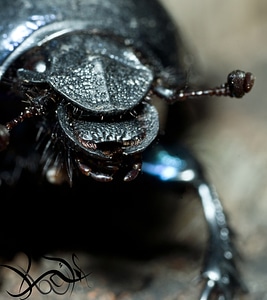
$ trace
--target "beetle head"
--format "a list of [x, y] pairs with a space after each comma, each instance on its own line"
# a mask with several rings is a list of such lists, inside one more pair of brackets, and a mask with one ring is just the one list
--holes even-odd
[[[68, 159], [67, 173], [70, 181], [72, 177], [73, 161], [84, 174], [89, 175], [100, 181], [107, 181], [112, 180], [113, 173], [129, 164], [133, 164], [127, 172], [123, 180], [133, 180], [141, 169], [141, 159], [140, 154], [157, 136], [159, 125], [157, 110], [147, 101], [146, 95], [149, 91], [153, 78], [152, 71], [143, 64], [132, 49], [118, 41], [107, 37], [83, 35], [69, 35], [50, 41], [38, 48], [33, 49], [25, 61], [34, 61], [29, 66], [23, 66], [17, 70], [18, 81], [30, 89], [34, 86], [38, 87], [49, 86], [50, 92], [40, 101], [40, 96], [30, 98], [31, 105], [35, 108], [41, 106], [42, 114], [51, 114], [51, 108], [47, 109], [49, 101], [57, 102], [54, 106], [57, 132], [53, 134], [53, 144], [60, 143]], [[47, 161], [48, 152], [44, 152], [44, 156]], [[47, 173], [52, 166], [46, 168]], [[29, 94], [28, 90], [24, 94]]]

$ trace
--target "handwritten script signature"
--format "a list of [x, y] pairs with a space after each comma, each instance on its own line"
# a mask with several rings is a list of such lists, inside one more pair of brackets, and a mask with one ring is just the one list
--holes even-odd
[[22, 300], [29, 298], [33, 291], [33, 288], [36, 288], [41, 294], [46, 295], [53, 292], [59, 295], [65, 295], [70, 288], [72, 293], [75, 283], [82, 280], [87, 278], [91, 273], [85, 274], [77, 264], [77, 256], [74, 254], [72, 254], [72, 264], [62, 258], [55, 257], [43, 256], [44, 259], [48, 261], [53, 261], [58, 263], [58, 268], [49, 269], [49, 270], [43, 273], [38, 277], [35, 280], [30, 273], [32, 262], [31, 257], [27, 255], [28, 260], [28, 264], [26, 269], [20, 267], [16, 268], [12, 266], [4, 264], [0, 264], [1, 267], [4, 267], [9, 269], [16, 273], [22, 280], [20, 284], [19, 289], [17, 293], [12, 293], [8, 291], [7, 292], [10, 296], [18, 298]]

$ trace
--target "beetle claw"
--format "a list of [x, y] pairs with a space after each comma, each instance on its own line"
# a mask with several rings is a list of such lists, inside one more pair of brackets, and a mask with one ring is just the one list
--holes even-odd
[[[231, 283], [222, 277], [221, 279], [215, 280], [209, 278], [207, 279], [203, 288], [199, 299], [202, 300], [208, 300], [216, 296], [216, 299], [225, 300], [229, 300], [233, 299], [234, 294], [236, 287], [235, 285], [231, 285]], [[243, 292], [248, 292], [246, 288], [247, 287], [243, 287]], [[205, 274], [201, 276], [205, 277]]]
[[138, 175], [140, 173], [141, 169], [141, 163], [136, 163], [135, 165], [134, 163], [132, 170], [129, 171], [124, 178], [124, 181], [127, 182], [134, 180]]
[[202, 291], [200, 298], [200, 300], [208, 300], [214, 289], [215, 283], [213, 280], [208, 280], [205, 285]]

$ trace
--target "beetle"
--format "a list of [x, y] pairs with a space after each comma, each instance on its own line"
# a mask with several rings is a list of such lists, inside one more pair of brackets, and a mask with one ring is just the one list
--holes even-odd
[[[240, 98], [250, 91], [255, 79], [252, 73], [236, 70], [230, 73], [225, 84], [211, 89], [190, 90], [187, 85], [186, 72], [183, 62], [186, 55], [176, 26], [160, 3], [154, 0], [141, 1], [125, 0], [75, 0], [31, 1], [15, 0], [10, 4], [0, 3], [1, 19], [0, 61], [1, 105], [0, 147], [1, 153], [0, 179], [3, 185], [15, 185], [25, 169], [34, 173], [41, 167], [42, 173], [51, 184], [60, 185], [67, 181], [70, 186], [76, 185], [75, 178], [81, 174], [103, 183], [119, 180], [130, 182], [139, 177], [139, 172], [163, 182], [190, 183], [196, 190], [202, 205], [209, 232], [207, 250], [200, 276], [205, 282], [199, 299], [204, 300], [215, 294], [224, 299], [232, 299], [236, 292], [247, 290], [236, 265], [236, 253], [230, 229], [220, 201], [213, 187], [206, 178], [203, 168], [194, 155], [177, 143], [176, 138], [167, 133], [174, 130], [166, 125], [165, 134], [160, 134], [159, 112], [152, 101], [156, 98], [173, 108], [191, 98], [207, 96], [226, 96]], [[28, 134], [33, 132], [37, 139]]]

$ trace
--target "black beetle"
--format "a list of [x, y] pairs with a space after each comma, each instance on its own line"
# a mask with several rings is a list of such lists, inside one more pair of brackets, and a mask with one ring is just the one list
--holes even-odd
[[[207, 253], [201, 275], [206, 283], [199, 299], [206, 300], [214, 293], [230, 300], [238, 290], [246, 291], [246, 287], [241, 278], [235, 264], [235, 251], [231, 237], [231, 231], [227, 223], [220, 201], [213, 188], [207, 181], [201, 167], [193, 155], [172, 141], [172, 149], [159, 142], [165, 138], [159, 136], [159, 119], [157, 110], [153, 104], [153, 97], [158, 98], [170, 105], [192, 98], [204, 96], [227, 96], [240, 98], [252, 88], [254, 81], [253, 74], [237, 70], [229, 74], [227, 82], [219, 87], [207, 90], [193, 91], [188, 90], [183, 62], [183, 49], [177, 29], [162, 6], [155, 0], [138, 1], [128, 0], [78, 0], [32, 1], [14, 0], [10, 6], [0, 2], [1, 27], [0, 54], [1, 108], [0, 146], [1, 152], [0, 178], [3, 184], [15, 184], [24, 168], [34, 172], [41, 166], [42, 172], [51, 183], [58, 184], [67, 181], [72, 187], [78, 172], [101, 182], [109, 182], [122, 175], [123, 181], [133, 181], [141, 171], [164, 182], [189, 183], [196, 188], [200, 198], [209, 230]], [[27, 130], [36, 125], [36, 141], [31, 146], [32, 137], [27, 137]], [[31, 152], [28, 146], [24, 150], [24, 145], [30, 144]]]

